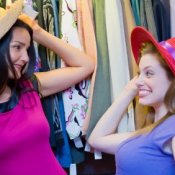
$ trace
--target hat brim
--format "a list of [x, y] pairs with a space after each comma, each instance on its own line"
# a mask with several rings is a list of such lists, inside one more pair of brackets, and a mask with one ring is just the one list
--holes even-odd
[[15, 1], [15, 2], [11, 4], [10, 8], [7, 9], [5, 14], [3, 13], [4, 14], [0, 14], [0, 39], [5, 35], [16, 21], [20, 14], [21, 14], [23, 5], [23, 0], [19, 0]]
[[174, 75], [175, 75], [175, 61], [171, 54], [169, 54], [167, 50], [159, 44], [159, 42], [155, 39], [151, 33], [147, 31], [144, 27], [139, 27], [141, 26], [134, 28], [131, 34], [131, 44], [132, 50], [136, 63], [139, 64], [140, 54], [140, 49], [142, 45], [142, 43], [148, 42], [152, 42], [166, 62], [170, 68]]

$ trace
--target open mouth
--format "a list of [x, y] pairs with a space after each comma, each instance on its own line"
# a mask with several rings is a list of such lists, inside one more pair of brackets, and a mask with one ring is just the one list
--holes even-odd
[[139, 90], [139, 95], [140, 99], [142, 97], [144, 97], [150, 94], [151, 92], [152, 91], [148, 90], [142, 89], [144, 90]]

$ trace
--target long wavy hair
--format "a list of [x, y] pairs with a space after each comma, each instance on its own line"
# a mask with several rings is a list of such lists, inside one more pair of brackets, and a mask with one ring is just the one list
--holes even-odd
[[142, 127], [142, 129], [140, 129], [135, 133], [140, 134], [149, 132], [175, 113], [175, 78], [172, 72], [167, 64], [164, 59], [156, 48], [151, 42], [145, 42], [147, 43], [143, 43], [141, 48], [140, 51], [140, 60], [142, 56], [149, 53], [157, 55], [158, 60], [160, 63], [162, 67], [166, 72], [167, 76], [171, 82], [171, 83], [165, 95], [164, 102], [166, 106], [168, 111], [167, 114], [158, 121], [156, 122], [154, 122], [155, 118], [155, 112], [153, 108], [154, 107], [148, 107], [148, 113], [149, 114], [145, 115], [145, 121]]
[[[33, 38], [33, 32], [31, 28], [25, 23], [22, 21], [18, 19], [15, 23], [10, 29], [0, 40], [0, 76], [1, 74], [0, 83], [0, 94], [3, 93], [4, 90], [7, 85], [9, 85], [12, 89], [12, 90], [17, 87], [18, 81], [19, 81], [23, 79], [28, 79], [33, 74], [36, 61], [35, 50], [34, 51]], [[27, 70], [23, 73], [20, 79], [18, 80], [15, 71], [15, 69], [12, 63], [10, 55], [10, 43], [12, 39], [14, 29], [17, 28], [17, 27], [26, 29], [28, 31], [31, 38], [30, 45], [27, 52], [28, 52], [29, 60], [28, 66]], [[14, 79], [9, 79], [9, 69], [10, 69], [14, 76]]]

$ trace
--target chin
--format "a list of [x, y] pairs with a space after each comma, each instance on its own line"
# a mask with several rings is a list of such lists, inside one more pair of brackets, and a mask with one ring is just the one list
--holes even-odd
[[17, 70], [16, 73], [16, 78], [19, 79], [20, 79], [22, 75], [21, 71]]
[[141, 99], [139, 99], [139, 104], [145, 106], [153, 106], [150, 104], [153, 104], [145, 100]]
[[19, 75], [17, 75], [17, 79], [20, 79], [21, 78], [21, 74]]

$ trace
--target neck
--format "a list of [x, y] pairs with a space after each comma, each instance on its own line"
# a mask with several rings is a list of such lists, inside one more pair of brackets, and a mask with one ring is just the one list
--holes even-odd
[[155, 109], [154, 107], [155, 111], [155, 122], [156, 122], [165, 116], [167, 113], [168, 112], [166, 106], [164, 105], [160, 105], [162, 106], [157, 106]]
[[0, 103], [2, 103], [6, 102], [10, 99], [11, 95], [11, 90], [9, 86], [6, 86], [6, 87], [3, 92], [4, 93], [0, 94]]

